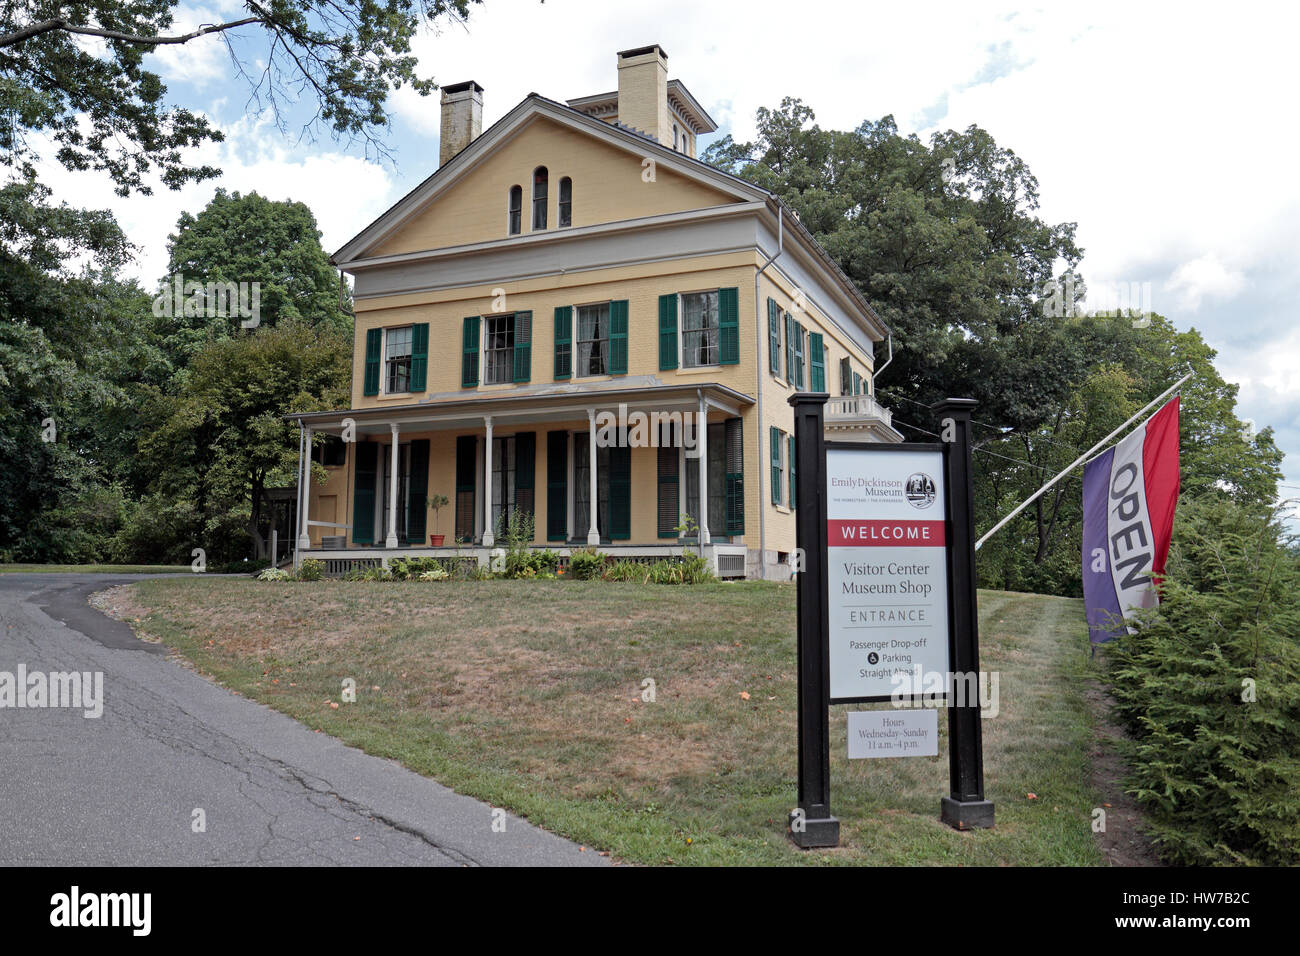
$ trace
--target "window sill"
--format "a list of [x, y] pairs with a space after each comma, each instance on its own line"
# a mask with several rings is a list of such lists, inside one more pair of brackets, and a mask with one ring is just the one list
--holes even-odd
[[680, 367], [677, 371], [681, 374], [711, 373], [723, 369], [725, 366], [718, 364], [707, 365], [686, 367]]
[[408, 400], [416, 395], [421, 393], [413, 393], [408, 391], [400, 393], [384, 393], [377, 396], [370, 396], [379, 402], [402, 400]]

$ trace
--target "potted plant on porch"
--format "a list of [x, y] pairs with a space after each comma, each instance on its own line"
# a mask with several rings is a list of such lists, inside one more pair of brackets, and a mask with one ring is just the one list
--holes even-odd
[[[428, 502], [428, 507], [434, 514], [434, 519], [435, 528], [440, 528], [440, 523], [438, 519], [440, 509], [450, 503], [450, 499], [446, 496], [439, 494], [434, 494], [429, 497]], [[430, 533], [430, 544], [434, 547], [439, 547], [443, 546], [445, 535], [441, 533]]]

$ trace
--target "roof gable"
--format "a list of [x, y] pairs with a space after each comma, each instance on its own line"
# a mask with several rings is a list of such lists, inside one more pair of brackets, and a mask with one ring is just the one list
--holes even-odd
[[[577, 227], [766, 198], [767, 192], [669, 149], [633, 131], [606, 123], [533, 93], [339, 250], [333, 257], [336, 263], [507, 238], [507, 208], [509, 187], [520, 184], [524, 191], [524, 235], [528, 235], [531, 175], [536, 166], [548, 167], [550, 203], [553, 218], [560, 177], [573, 178], [573, 223]], [[552, 218], [547, 232], [558, 231]]]

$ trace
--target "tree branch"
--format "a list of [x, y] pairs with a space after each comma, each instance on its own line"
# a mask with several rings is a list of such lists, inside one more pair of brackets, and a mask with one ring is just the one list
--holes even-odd
[[10, 34], [0, 36], [0, 49], [15, 46], [27, 40], [50, 32], [63, 31], [72, 34], [92, 36], [139, 45], [152, 46], [182, 44], [208, 34], [226, 31], [250, 24], [262, 22], [262, 18], [255, 16], [220, 24], [206, 24], [191, 33], [177, 36], [143, 36], [73, 24], [62, 18], [56, 18], [32, 24]]

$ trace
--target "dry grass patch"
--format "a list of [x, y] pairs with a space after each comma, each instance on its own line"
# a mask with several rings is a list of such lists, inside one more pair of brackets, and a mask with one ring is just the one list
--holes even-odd
[[[686, 587], [566, 581], [264, 583], [232, 579], [148, 581], [135, 585], [134, 607], [151, 609], [145, 623], [204, 672], [311, 725], [584, 842], [645, 863], [1096, 863], [1088, 816], [1095, 803], [1085, 771], [1089, 724], [1073, 680], [1081, 617], [1078, 602], [1021, 595], [982, 594], [986, 668], [1002, 670], [1001, 716], [984, 724], [990, 797], [998, 802], [999, 826], [992, 833], [958, 834], [937, 823], [938, 800], [947, 790], [947, 757], [847, 762], [844, 707], [832, 711], [832, 806], [843, 822], [843, 847], [834, 853], [801, 853], [784, 838], [784, 816], [794, 801], [796, 706], [793, 587], [753, 583]], [[357, 702], [340, 703], [343, 678], [356, 680]], [[655, 681], [655, 702], [640, 699], [646, 678]], [[1031, 790], [1044, 797], [1039, 805], [1025, 804]]]

